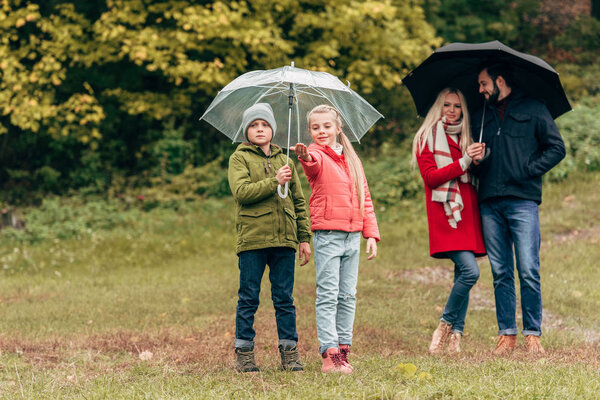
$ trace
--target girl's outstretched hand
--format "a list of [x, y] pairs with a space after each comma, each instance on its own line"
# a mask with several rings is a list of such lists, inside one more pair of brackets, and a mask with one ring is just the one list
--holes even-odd
[[306, 242], [303, 242], [299, 244], [299, 259], [303, 262], [299, 265], [301, 266], [305, 266], [303, 265], [307, 264], [310, 259], [311, 253], [310, 244]]
[[301, 159], [308, 162], [312, 161], [312, 158], [308, 152], [307, 148], [304, 144], [300, 143], [299, 143], [294, 146], [290, 147], [290, 149], [296, 153]]
[[369, 254], [370, 253], [369, 257], [366, 259], [370, 260], [374, 259], [377, 255], [377, 242], [375, 238], [368, 238], [367, 241], [366, 249], [366, 253]]

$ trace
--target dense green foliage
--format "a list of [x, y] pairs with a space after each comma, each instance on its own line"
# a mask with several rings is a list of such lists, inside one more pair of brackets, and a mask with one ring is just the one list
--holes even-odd
[[[331, 72], [352, 82], [354, 87], [392, 115], [401, 116], [412, 111], [397, 90], [402, 76], [439, 44], [419, 5], [396, 1], [313, 1], [307, 2], [258, 0], [234, 2], [225, 1], [197, 2], [165, 0], [148, 3], [141, 0], [112, 0], [91, 2], [10, 0], [0, 3], [0, 160], [4, 168], [0, 172], [0, 181], [5, 189], [21, 188], [4, 197], [11, 201], [28, 201], [36, 190], [59, 192], [69, 187], [93, 186], [103, 191], [121, 176], [135, 175], [139, 181], [147, 183], [152, 177], [183, 172], [186, 167], [200, 166], [229, 150], [225, 138], [198, 119], [218, 90], [235, 77], [249, 70], [279, 67], [294, 60], [297, 66]], [[398, 101], [405, 106], [396, 109]], [[393, 100], [385, 105], [383, 99]]]
[[[241, 1], [117, 0], [74, 1], [70, 0], [7, 0], [0, 2], [0, 166], [0, 201], [11, 203], [40, 204], [47, 194], [64, 194], [71, 188], [112, 194], [130, 190], [140, 191], [149, 198], [148, 204], [176, 202], [191, 196], [221, 195], [228, 192], [221, 171], [233, 146], [218, 132], [198, 119], [218, 90], [235, 77], [250, 70], [279, 67], [293, 61], [300, 67], [328, 71], [347, 81], [385, 115], [360, 146], [369, 155], [400, 145], [411, 136], [420, 122], [416, 117], [410, 96], [400, 79], [438, 46], [451, 41], [481, 41], [499, 39], [517, 49], [544, 56], [556, 64], [571, 100], [600, 94], [600, 76], [598, 72], [600, 24], [578, 0], [570, 0], [556, 8], [556, 0], [475, 1], [471, 0], [369, 1], [339, 0], [282, 1], [256, 0]], [[404, 197], [412, 192], [408, 179], [398, 179], [402, 186], [395, 191]]]

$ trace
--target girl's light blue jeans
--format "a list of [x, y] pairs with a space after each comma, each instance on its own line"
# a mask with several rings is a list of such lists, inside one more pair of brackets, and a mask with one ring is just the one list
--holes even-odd
[[360, 249], [361, 232], [327, 231], [319, 230], [314, 232], [313, 242], [315, 254], [316, 274], [316, 311], [317, 333], [320, 344], [320, 353], [324, 353], [328, 348], [337, 347], [341, 344], [351, 345], [356, 302], [356, 290]]

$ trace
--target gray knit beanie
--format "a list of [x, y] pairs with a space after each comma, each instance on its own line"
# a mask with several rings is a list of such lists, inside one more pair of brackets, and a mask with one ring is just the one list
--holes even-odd
[[267, 103], [257, 103], [244, 111], [242, 123], [244, 135], [248, 141], [247, 130], [250, 124], [257, 119], [261, 119], [267, 122], [270, 126], [272, 130], [273, 138], [277, 127], [271, 106]]

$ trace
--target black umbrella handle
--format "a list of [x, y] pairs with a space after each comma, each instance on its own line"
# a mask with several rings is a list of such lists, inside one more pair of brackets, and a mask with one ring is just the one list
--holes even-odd
[[480, 131], [479, 139], [479, 143], [482, 143], [482, 139], [484, 122], [485, 118], [486, 105], [484, 102], [483, 108], [481, 124]]

